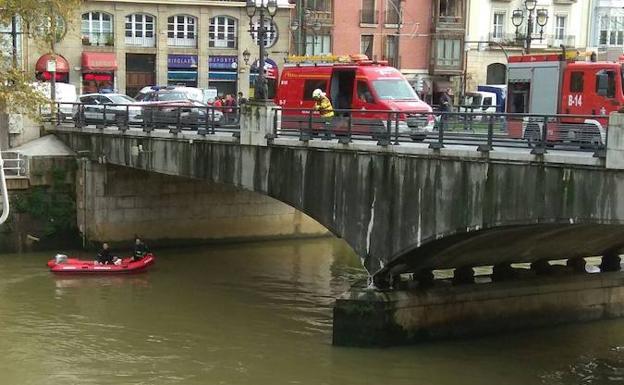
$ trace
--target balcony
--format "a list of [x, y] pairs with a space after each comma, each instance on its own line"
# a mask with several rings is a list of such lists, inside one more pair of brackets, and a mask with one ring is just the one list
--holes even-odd
[[197, 39], [195, 38], [186, 38], [168, 37], [168, 45], [169, 47], [190, 48], [197, 48]]
[[83, 32], [82, 37], [82, 46], [114, 46], [114, 36], [112, 32], [108, 32], [104, 33], [100, 32], [97, 33]]
[[360, 10], [360, 24], [373, 25], [379, 24], [378, 23], [378, 11], [374, 9], [364, 9]]
[[446, 16], [440, 15], [435, 26], [436, 31], [444, 30], [455, 31], [465, 31], [465, 19], [461, 16]]
[[317, 21], [324, 25], [331, 25], [333, 21], [333, 16], [331, 11], [312, 10], [310, 13], [310, 19], [314, 21]]
[[125, 39], [125, 45], [127, 46], [138, 47], [144, 47], [148, 48], [155, 47], [155, 39], [152, 35], [152, 37], [130, 37], [126, 36]]
[[546, 41], [547, 39], [547, 43], [548, 47], [557, 48], [558, 48], [563, 44], [565, 47], [570, 48], [574, 48], [575, 46], [575, 40], [576, 36], [572, 35], [567, 35], [556, 37], [557, 36], [548, 35]]

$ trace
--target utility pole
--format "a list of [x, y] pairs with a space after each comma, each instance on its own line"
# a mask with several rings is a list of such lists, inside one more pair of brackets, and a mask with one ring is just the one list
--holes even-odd
[[[402, 0], [398, 0], [398, 7], [396, 10], [398, 13], [398, 18], [397, 33], [395, 41], [395, 54], [396, 66], [398, 70], [401, 67], [399, 54], [400, 50], [400, 40], [402, 21], [403, 21], [402, 14]], [[391, 1], [393, 0], [388, 0]]]
[[17, 53], [17, 34], [18, 36], [17, 27], [17, 16], [13, 14], [12, 19], [11, 26], [12, 48], [12, 62], [13, 68], [17, 68], [18, 66]]

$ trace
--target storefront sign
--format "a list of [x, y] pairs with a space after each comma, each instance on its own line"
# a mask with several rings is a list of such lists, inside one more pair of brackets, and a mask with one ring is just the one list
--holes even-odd
[[168, 68], [192, 69], [197, 69], [197, 55], [168, 55]]
[[[264, 66], [265, 74], [267, 78], [277, 78], [278, 72], [278, 67], [276, 62], [271, 59], [267, 58], [265, 61]], [[251, 68], [251, 72], [254, 73], [258, 73], [259, 60], [256, 60], [253, 64]]]
[[209, 70], [228, 70], [235, 71], [238, 66], [238, 56], [209, 56]]

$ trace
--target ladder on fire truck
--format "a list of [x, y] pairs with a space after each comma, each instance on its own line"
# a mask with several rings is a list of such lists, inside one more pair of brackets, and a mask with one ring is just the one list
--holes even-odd
[[2, 213], [0, 216], [0, 224], [3, 224], [7, 220], [9, 213], [9, 202], [7, 185], [4, 168], [4, 161], [0, 152], [0, 187], [2, 198]]

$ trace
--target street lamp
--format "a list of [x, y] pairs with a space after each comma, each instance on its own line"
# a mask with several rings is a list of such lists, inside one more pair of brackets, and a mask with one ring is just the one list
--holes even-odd
[[[254, 99], [266, 100], [268, 96], [268, 89], [264, 71], [266, 54], [265, 51], [265, 41], [268, 30], [265, 26], [265, 12], [270, 16], [271, 27], [273, 23], [273, 18], [277, 12], [277, 4], [276, 0], [268, 0], [265, 5], [265, 0], [259, 0], [260, 5], [257, 5], [257, 0], [247, 0], [246, 7], [246, 11], [249, 18], [250, 32], [253, 38], [257, 33], [259, 49], [259, 57], [258, 75], [256, 79], [254, 90]], [[253, 19], [257, 12], [259, 15], [259, 20], [257, 26], [254, 26]]]
[[307, 31], [312, 31], [312, 35], [314, 40], [312, 54], [314, 54], [314, 45], [316, 42], [317, 33], [322, 29], [322, 25], [320, 21], [313, 19], [312, 11], [310, 9], [306, 9], [298, 15], [299, 20], [293, 20], [290, 26], [291, 31], [300, 31], [296, 40], [296, 50], [299, 55], [307, 55]]
[[[530, 52], [531, 41], [535, 39], [533, 38], [534, 28], [534, 11], [535, 13], [535, 21], [540, 28], [539, 33], [540, 35], [539, 40], [541, 41], [543, 37], [543, 28], [546, 24], [549, 18], [547, 9], [543, 8], [536, 10], [537, 4], [537, 0], [524, 0], [524, 6], [527, 12], [527, 23], [526, 34], [523, 40], [525, 44], [526, 52], [528, 55]], [[524, 11], [521, 9], [517, 9], [512, 12], [512, 23], [516, 28], [516, 38], [519, 39], [519, 28], [522, 24], [524, 20]]]

